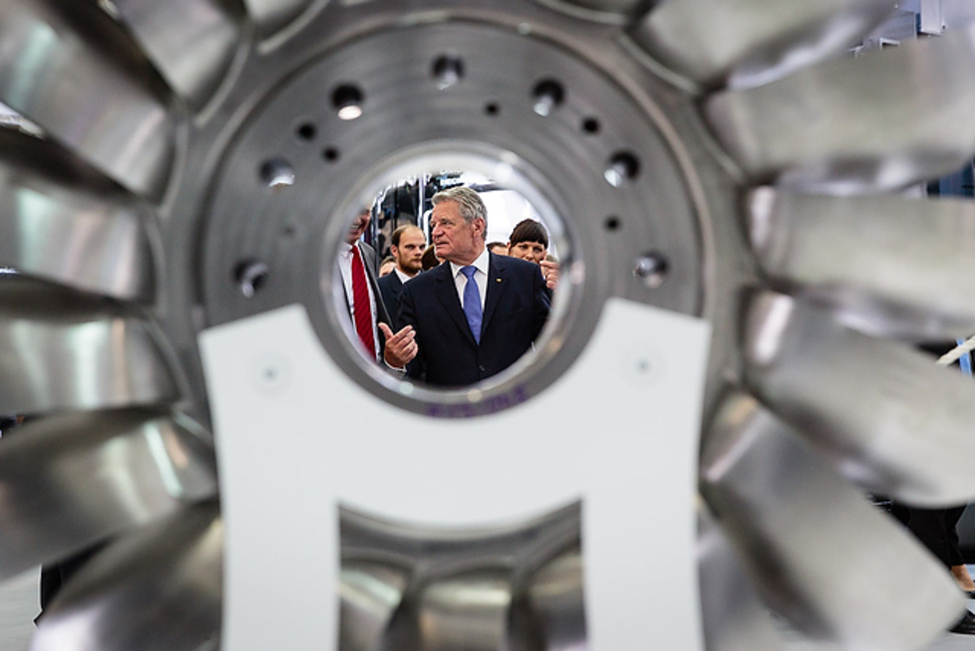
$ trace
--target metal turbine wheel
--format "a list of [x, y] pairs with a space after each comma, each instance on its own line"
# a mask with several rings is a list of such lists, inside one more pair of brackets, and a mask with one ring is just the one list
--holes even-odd
[[[614, 297], [708, 319], [713, 328], [702, 438], [699, 558], [704, 633], [707, 649], [773, 649], [782, 643], [759, 601], [805, 632], [856, 648], [918, 649], [959, 618], [963, 601], [945, 572], [899, 529], [863, 501], [862, 488], [923, 506], [957, 504], [975, 497], [972, 386], [933, 364], [904, 341], [975, 332], [974, 206], [881, 194], [954, 171], [975, 154], [975, 29], [854, 59], [840, 56], [893, 10], [891, 0], [674, 0], [658, 3], [612, 0], [314, 2], [310, 0], [1, 0], [0, 99], [40, 126], [42, 137], [0, 130], [0, 262], [23, 273], [0, 284], [0, 411], [39, 417], [1, 445], [0, 556], [3, 577], [107, 539], [112, 541], [67, 587], [41, 622], [32, 649], [196, 649], [217, 645], [220, 632], [222, 536], [210, 435], [197, 425], [210, 419], [196, 335], [203, 329], [298, 302], [305, 307], [324, 348], [355, 382], [407, 411], [476, 417], [465, 392], [398, 391], [396, 383], [355, 356], [321, 290], [339, 236], [358, 201], [406, 170], [447, 161], [500, 174], [562, 225], [566, 291], [538, 354], [482, 387], [482, 404], [500, 406], [516, 385], [526, 400], [548, 389], [584, 350], [607, 300]], [[410, 531], [348, 511], [343, 517], [341, 649], [561, 648], [586, 644], [577, 506], [517, 528], [461, 535]]]

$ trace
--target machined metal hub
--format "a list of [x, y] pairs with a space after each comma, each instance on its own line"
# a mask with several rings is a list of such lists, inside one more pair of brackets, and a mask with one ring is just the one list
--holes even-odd
[[[804, 632], [855, 648], [922, 648], [961, 612], [962, 602], [945, 574], [893, 525], [863, 502], [863, 490], [922, 506], [945, 506], [975, 497], [972, 387], [935, 366], [906, 342], [975, 331], [972, 204], [956, 200], [926, 201], [891, 192], [955, 170], [975, 153], [974, 28], [854, 58], [843, 54], [896, 9], [893, 0], [672, 0], [656, 3], [615, 0], [373, 1], [243, 0], [102, 1], [0, 0], [0, 100], [33, 121], [30, 134], [0, 130], [0, 263], [21, 271], [0, 293], [0, 413], [36, 417], [0, 444], [0, 493], [32, 498], [1, 506], [0, 577], [57, 560], [105, 539], [111, 541], [51, 606], [33, 643], [36, 649], [203, 648], [219, 644], [223, 542], [207, 390], [198, 343], [201, 332], [296, 303], [303, 305], [324, 351], [352, 380], [406, 415], [489, 423], [493, 413], [560, 390], [558, 381], [578, 365], [608, 304], [621, 299], [707, 320], [712, 330], [701, 431], [699, 571], [704, 638], [708, 649], [776, 649], [782, 644], [764, 609], [772, 608]], [[476, 171], [522, 194], [545, 217], [564, 260], [552, 318], [535, 352], [482, 385], [448, 392], [398, 380], [358, 355], [343, 329], [333, 270], [338, 243], [352, 216], [395, 180], [447, 169]], [[507, 528], [467, 531], [342, 513], [341, 649], [559, 648], [586, 644], [578, 504]], [[891, 554], [882, 568], [873, 562], [880, 547]]]

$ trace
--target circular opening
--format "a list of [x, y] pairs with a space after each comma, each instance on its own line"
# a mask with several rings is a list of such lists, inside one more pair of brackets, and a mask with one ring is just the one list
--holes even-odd
[[259, 168], [259, 178], [265, 185], [273, 190], [279, 190], [283, 188], [293, 186], [295, 182], [295, 173], [290, 163], [282, 158], [276, 158], [264, 162]]
[[312, 122], [305, 122], [298, 126], [295, 133], [298, 139], [304, 141], [310, 141], [314, 139], [317, 134], [317, 127]]
[[610, 216], [605, 219], [604, 224], [604, 228], [608, 231], [612, 232], [616, 231], [620, 228], [621, 224], [621, 220], [615, 216]]
[[581, 126], [583, 131], [587, 134], [594, 135], [600, 131], [601, 127], [600, 121], [594, 117], [589, 117], [584, 119]]
[[322, 155], [323, 159], [327, 162], [333, 163], [337, 161], [340, 157], [340, 151], [335, 147], [328, 147], [323, 150]]
[[458, 57], [450, 55], [442, 55], [435, 60], [432, 67], [432, 75], [437, 81], [438, 89], [443, 90], [455, 85], [463, 78], [464, 72], [464, 68], [463, 61]]
[[488, 102], [484, 107], [484, 111], [486, 115], [493, 117], [497, 116], [500, 112], [500, 107], [498, 103], [494, 102]]
[[252, 297], [265, 286], [269, 276], [269, 268], [267, 264], [258, 260], [251, 259], [247, 259], [239, 262], [235, 267], [233, 274], [234, 279], [240, 292], [244, 297], [248, 298]]
[[657, 251], [651, 251], [640, 256], [635, 260], [634, 271], [634, 275], [642, 280], [644, 284], [651, 288], [656, 288], [661, 286], [666, 279], [669, 268], [669, 262], [666, 256]]
[[332, 102], [338, 116], [341, 120], [350, 121], [361, 117], [363, 110], [364, 94], [357, 86], [350, 84], [344, 84], [337, 87], [333, 93], [332, 98]]
[[640, 162], [633, 153], [626, 151], [615, 153], [611, 158], [607, 168], [604, 173], [604, 177], [613, 187], [620, 187], [625, 183], [634, 179], [638, 176], [640, 169]]
[[[324, 258], [333, 261], [330, 302], [350, 348], [374, 377], [400, 395], [440, 404], [425, 405], [431, 415], [470, 416], [514, 406], [528, 397], [497, 396], [498, 386], [508, 386], [536, 360], [561, 312], [570, 283], [563, 274], [564, 257], [569, 251], [561, 221], [549, 207], [498, 180], [511, 169], [503, 164], [494, 165], [496, 175], [460, 168], [398, 176], [378, 191], [372, 203], [356, 210], [339, 236], [338, 251]], [[512, 385], [524, 394], [524, 386]]]
[[536, 114], [544, 117], [549, 115], [564, 102], [565, 92], [563, 85], [559, 81], [552, 79], [546, 79], [539, 82], [535, 87], [533, 93], [534, 100], [533, 109]]

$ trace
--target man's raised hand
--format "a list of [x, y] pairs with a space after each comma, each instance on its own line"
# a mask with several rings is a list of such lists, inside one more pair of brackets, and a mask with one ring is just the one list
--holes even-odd
[[407, 325], [398, 332], [394, 334], [387, 324], [380, 322], [378, 325], [385, 339], [384, 360], [391, 368], [404, 368], [417, 354], [418, 348], [415, 338], [415, 332], [412, 326]]

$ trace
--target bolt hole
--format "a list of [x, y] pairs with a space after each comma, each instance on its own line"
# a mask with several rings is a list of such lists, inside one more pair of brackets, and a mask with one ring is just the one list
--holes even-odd
[[582, 123], [581, 127], [584, 132], [590, 135], [595, 135], [600, 131], [601, 127], [600, 121], [597, 118], [591, 117], [585, 119]]
[[485, 114], [489, 116], [493, 117], [497, 116], [500, 112], [500, 106], [495, 102], [490, 102], [485, 105], [484, 110]]
[[640, 171], [640, 163], [636, 156], [630, 152], [624, 151], [615, 154], [609, 161], [609, 166], [604, 173], [604, 178], [614, 187], [621, 187], [625, 182], [630, 181], [636, 178]]
[[544, 117], [549, 115], [563, 103], [565, 95], [564, 87], [561, 83], [553, 79], [547, 79], [538, 83], [535, 87], [533, 93], [535, 103], [533, 107], [534, 112], [539, 115]]
[[636, 259], [634, 269], [634, 275], [642, 280], [647, 287], [652, 288], [660, 287], [666, 279], [669, 269], [669, 261], [663, 254], [655, 251], [651, 251], [640, 256]]
[[265, 185], [273, 190], [279, 190], [283, 188], [293, 186], [295, 182], [295, 176], [293, 168], [289, 162], [281, 158], [277, 158], [266, 161], [262, 164], [259, 170], [259, 175], [261, 180]]
[[269, 276], [269, 266], [261, 261], [250, 259], [240, 261], [235, 267], [234, 272], [234, 279], [238, 286], [239, 290], [244, 297], [248, 298], [252, 297], [265, 286]]
[[464, 77], [464, 66], [463, 62], [459, 57], [446, 55], [442, 55], [435, 60], [432, 69], [432, 75], [437, 81], [438, 89], [444, 90], [457, 84]]
[[313, 123], [307, 122], [300, 124], [296, 130], [296, 135], [298, 139], [306, 142], [314, 139], [317, 134], [317, 128]]
[[293, 238], [296, 233], [296, 228], [292, 225], [285, 225], [281, 230], [281, 235], [286, 238]]
[[348, 121], [357, 119], [362, 115], [363, 111], [362, 107], [364, 100], [364, 96], [361, 90], [357, 86], [350, 84], [343, 84], [335, 89], [332, 96], [333, 105], [337, 111], [338, 117], [342, 120]]
[[621, 221], [618, 217], [614, 216], [608, 216], [604, 222], [604, 227], [607, 231], [614, 232], [618, 230], [621, 225]]
[[340, 152], [337, 148], [333, 147], [328, 147], [322, 151], [322, 156], [325, 161], [332, 163], [336, 162], [340, 157]]

